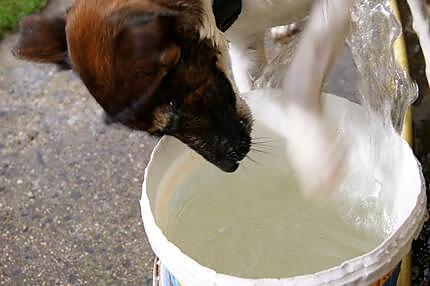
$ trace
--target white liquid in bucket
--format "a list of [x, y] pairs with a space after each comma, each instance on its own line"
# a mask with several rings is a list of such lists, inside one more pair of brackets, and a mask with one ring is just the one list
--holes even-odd
[[372, 233], [344, 221], [338, 206], [333, 203], [328, 203], [323, 206], [317, 206], [304, 199], [298, 189], [294, 179], [280, 152], [274, 150], [263, 158], [251, 153], [255, 159], [270, 167], [266, 168], [250, 162], [244, 162], [244, 166], [235, 174], [226, 174], [205, 162], [201, 163], [185, 176], [178, 176], [178, 170], [186, 169], [187, 160], [180, 160], [169, 170], [176, 172], [176, 176], [164, 175], [171, 180], [162, 182], [159, 192], [167, 192], [162, 188], [175, 186], [173, 197], [166, 210], [167, 214], [159, 223], [168, 239], [177, 245], [183, 252], [203, 265], [211, 268], [218, 272], [248, 278], [281, 278], [316, 272], [338, 265], [351, 258], [362, 255], [376, 247], [384, 238], [382, 232]]
[[[412, 241], [422, 226], [427, 214], [424, 184], [419, 168], [411, 150], [393, 130], [387, 130], [378, 118], [368, 117], [360, 106], [332, 95], [327, 95], [325, 113], [330, 115], [340, 134], [348, 138], [353, 146], [348, 165], [348, 174], [338, 189], [330, 195], [333, 200], [322, 206], [313, 205], [302, 198], [286, 163], [284, 142], [279, 142], [276, 129], [265, 127], [259, 119], [267, 114], [267, 105], [262, 102], [279, 94], [272, 90], [272, 97], [262, 96], [251, 106], [256, 119], [254, 138], [273, 138], [268, 147], [259, 146], [270, 154], [251, 152], [250, 156], [264, 167], [246, 160], [236, 174], [225, 174], [209, 164], [174, 138], [164, 138], [155, 149], [146, 173], [141, 203], [142, 217], [149, 240], [164, 269], [168, 269], [183, 285], [195, 286], [210, 285], [259, 285], [371, 285], [378, 279], [394, 269], [409, 250]], [[287, 279], [241, 279], [237, 276], [252, 278], [283, 278]], [[308, 274], [298, 277], [287, 278], [298, 274]]]

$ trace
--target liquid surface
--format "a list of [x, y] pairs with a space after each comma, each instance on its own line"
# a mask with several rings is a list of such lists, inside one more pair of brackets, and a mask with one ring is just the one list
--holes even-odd
[[[201, 163], [185, 177], [175, 177], [175, 191], [168, 207], [168, 212], [163, 221], [159, 223], [165, 235], [185, 253], [201, 264], [222, 273], [249, 278], [282, 278], [317, 272], [338, 265], [351, 258], [362, 255], [376, 247], [383, 239], [382, 232], [372, 233], [344, 221], [340, 212], [341, 206], [328, 202], [323, 205], [316, 205], [304, 199], [300, 193], [288, 166], [279, 167], [279, 157], [266, 155], [264, 159], [255, 159], [262, 162], [263, 167], [248, 161], [233, 175], [223, 173], [205, 162]], [[171, 182], [159, 186], [171, 186]], [[269, 169], [263, 165], [275, 167]]]

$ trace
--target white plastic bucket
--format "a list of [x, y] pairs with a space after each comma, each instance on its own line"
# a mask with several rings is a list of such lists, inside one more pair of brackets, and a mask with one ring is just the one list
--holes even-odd
[[[166, 174], [170, 176], [181, 176], [193, 168], [193, 164], [198, 164], [202, 159], [177, 140], [166, 136], [159, 143], [154, 150], [145, 173], [145, 178], [142, 188], [141, 211], [146, 233], [153, 250], [162, 263], [157, 267], [160, 280], [154, 281], [154, 285], [169, 286], [204, 286], [208, 285], [219, 286], [256, 286], [317, 285], [371, 285], [385, 277], [383, 281], [375, 285], [395, 285], [398, 273], [398, 266], [404, 256], [410, 251], [412, 242], [419, 233], [427, 216], [425, 186], [419, 164], [407, 143], [403, 141], [403, 166], [398, 166], [401, 170], [401, 176], [398, 180], [399, 184], [399, 190], [393, 194], [394, 204], [398, 209], [396, 217], [395, 228], [387, 238], [373, 250], [363, 255], [344, 262], [340, 265], [320, 272], [282, 279], [247, 279], [219, 273], [198, 263], [184, 253], [180, 249], [167, 239], [156, 222], [162, 219], [169, 201], [174, 198], [175, 186], [170, 186], [167, 191], [160, 192], [160, 183]], [[361, 106], [335, 96], [326, 96], [327, 113], [332, 115], [333, 121], [343, 117], [341, 113], [354, 113], [358, 115], [365, 112]], [[188, 164], [180, 164], [182, 168], [174, 169], [176, 160], [187, 160]], [[389, 279], [394, 270], [395, 274], [388, 284], [381, 283]], [[259, 106], [250, 106], [254, 111]], [[364, 124], [358, 120], [356, 124]]]

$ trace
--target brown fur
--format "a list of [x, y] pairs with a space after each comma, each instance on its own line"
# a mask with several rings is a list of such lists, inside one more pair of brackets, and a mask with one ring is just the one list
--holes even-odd
[[25, 59], [28, 59], [37, 62], [61, 63], [67, 58], [67, 43], [66, 36], [64, 32], [65, 26], [65, 20], [61, 17], [52, 18], [48, 19], [37, 15], [32, 15], [24, 18], [21, 23], [21, 36], [19, 41], [15, 48], [12, 51], [15, 56]]
[[232, 171], [249, 150], [251, 121], [249, 110], [243, 108], [244, 102], [236, 96], [230, 81], [218, 63], [220, 52], [210, 39], [200, 39], [200, 31], [203, 21], [201, 0], [76, 0], [65, 19], [58, 18], [48, 19], [38, 16], [32, 16], [23, 20], [21, 28], [21, 37], [15, 50], [16, 55], [28, 60], [53, 63], [70, 62], [74, 70], [80, 77], [96, 100], [113, 120], [134, 129], [143, 130], [156, 134], [169, 134], [178, 138], [224, 170]]

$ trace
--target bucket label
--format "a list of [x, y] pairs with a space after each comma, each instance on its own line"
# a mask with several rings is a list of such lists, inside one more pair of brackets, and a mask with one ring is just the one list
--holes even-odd
[[398, 279], [400, 271], [400, 263], [396, 268], [396, 269], [391, 272], [387, 274], [378, 281], [371, 286], [396, 286], [397, 284]]

